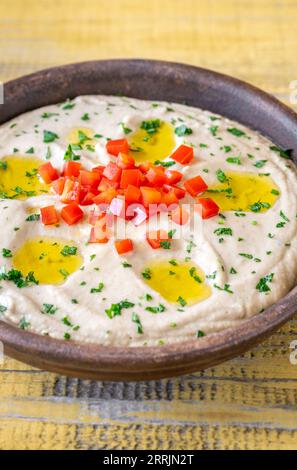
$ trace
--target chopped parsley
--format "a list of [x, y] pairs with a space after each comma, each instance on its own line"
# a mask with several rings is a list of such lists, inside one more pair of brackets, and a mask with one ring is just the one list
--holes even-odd
[[260, 279], [257, 285], [256, 284], [256, 289], [260, 292], [267, 292], [271, 291], [271, 289], [267, 282], [272, 282], [274, 275], [274, 273], [271, 273]]
[[25, 318], [24, 316], [23, 318], [21, 318], [18, 325], [20, 329], [25, 330], [31, 327], [30, 322], [28, 322]]
[[219, 290], [224, 291], [231, 294], [235, 293], [230, 289], [230, 284], [224, 284], [224, 287], [221, 287], [216, 284], [214, 284], [214, 287]]
[[41, 313], [46, 314], [52, 315], [55, 314], [58, 309], [58, 307], [56, 307], [52, 304], [44, 303], [42, 308]]
[[248, 259], [253, 259], [253, 255], [252, 254], [244, 253], [239, 253], [239, 255]]
[[122, 264], [123, 267], [126, 268], [131, 268], [132, 266], [132, 265], [125, 261], [123, 261]]
[[234, 164], [241, 165], [241, 161], [240, 157], [229, 157], [225, 160], [229, 163]]
[[186, 136], [187, 135], [191, 135], [193, 133], [192, 129], [183, 124], [175, 128], [175, 134], [180, 137]]
[[218, 228], [214, 230], [214, 234], [219, 235], [217, 236], [225, 235], [232, 236], [233, 234], [233, 232], [231, 228], [225, 227], [221, 227], [223, 228]]
[[121, 123], [120, 124], [124, 133], [125, 135], [126, 133], [126, 135], [131, 133], [132, 131], [133, 130], [125, 126], [125, 124], [123, 122]]
[[164, 305], [162, 304], [157, 305], [159, 306], [154, 307], [150, 307], [150, 306], [145, 308], [145, 310], [155, 314], [164, 312], [166, 309]]
[[11, 250], [4, 248], [2, 250], [2, 256], [8, 258], [12, 257], [12, 253]]
[[191, 267], [189, 271], [190, 276], [197, 282], [200, 283], [202, 283], [202, 279], [201, 278], [197, 273], [196, 267]]
[[64, 155], [64, 160], [68, 161], [72, 161], [79, 160], [80, 158], [80, 156], [74, 153], [73, 148], [74, 147], [70, 144], [69, 144], [66, 151]]
[[279, 154], [280, 157], [287, 159], [291, 159], [292, 155], [292, 150], [290, 149], [286, 150], [282, 150], [282, 149], [276, 146], [270, 146], [270, 150], [271, 150]]
[[60, 253], [64, 256], [76, 255], [77, 253], [77, 247], [73, 246], [71, 246], [65, 245], [61, 251]]
[[81, 116], [81, 120], [86, 121], [90, 119], [89, 114], [88, 113], [84, 113], [82, 117]]
[[5, 161], [0, 161], [0, 169], [5, 170], [7, 170], [7, 162]]
[[180, 295], [177, 299], [177, 302], [183, 307], [187, 305], [187, 303], [185, 299], [181, 296]]
[[55, 133], [51, 131], [45, 130], [43, 132], [43, 142], [46, 143], [54, 142], [55, 140], [59, 138], [59, 136]]
[[240, 137], [246, 135], [245, 132], [237, 128], [228, 128], [227, 131], [237, 137]]
[[39, 285], [39, 281], [35, 279], [34, 274], [33, 272], [30, 272], [25, 276], [19, 271], [15, 269], [11, 269], [9, 272], [2, 271], [0, 275], [0, 280], [4, 280], [13, 282], [18, 288], [28, 287], [29, 286], [33, 284]]
[[151, 270], [148, 268], [147, 268], [141, 273], [144, 278], [149, 280], [150, 278], [151, 280], [152, 275]]
[[216, 171], [216, 175], [219, 182], [223, 183], [228, 181], [228, 177], [226, 175], [223, 171], [224, 170], [219, 169]]
[[136, 313], [132, 313], [132, 322], [134, 322], [136, 324], [137, 328], [137, 333], [139, 334], [143, 334], [143, 328], [139, 317]]
[[164, 249], [170, 249], [171, 247], [171, 242], [167, 241], [161, 241], [160, 243], [160, 247]]
[[267, 202], [261, 202], [259, 201], [249, 206], [250, 210], [254, 212], [260, 212], [262, 208], [264, 208], [268, 209], [272, 206]]
[[175, 165], [176, 162], [174, 161], [165, 161], [167, 162], [163, 161], [157, 160], [154, 162], [154, 165], [158, 165], [162, 166], [166, 168], [166, 167], [170, 167], [174, 165]]
[[212, 126], [210, 127], [209, 128], [209, 129], [212, 135], [215, 136], [217, 135], [217, 132], [219, 127], [217, 126]]
[[254, 166], [257, 168], [261, 168], [266, 164], [267, 160], [259, 160], [255, 162]]
[[134, 307], [135, 304], [126, 300], [124, 300], [120, 302], [115, 304], [112, 304], [110, 308], [105, 310], [105, 312], [110, 319], [114, 318], [116, 316], [120, 316], [122, 312], [122, 309], [126, 309]]
[[205, 334], [202, 330], [198, 330], [196, 334], [197, 339], [198, 338], [206, 336], [205, 335]]
[[161, 123], [160, 119], [151, 119], [153, 120], [142, 121], [140, 128], [146, 131], [149, 136], [151, 136], [155, 134], [159, 129], [161, 125]]
[[176, 266], [178, 265], [177, 261], [174, 259], [172, 259], [168, 261], [171, 265]]
[[101, 282], [99, 283], [97, 288], [91, 288], [90, 293], [99, 293], [103, 290], [104, 286], [104, 283]]

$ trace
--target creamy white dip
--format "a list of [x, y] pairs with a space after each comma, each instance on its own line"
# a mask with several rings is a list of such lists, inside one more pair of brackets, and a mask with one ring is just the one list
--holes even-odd
[[[264, 212], [224, 211], [222, 217], [218, 216], [202, 221], [203, 229], [197, 234], [185, 226], [182, 239], [174, 240], [170, 250], [152, 250], [145, 239], [146, 227], [127, 224], [127, 237], [134, 241], [134, 251], [120, 258], [112, 244], [88, 244], [90, 226], [84, 221], [71, 227], [62, 222], [58, 227], [44, 227], [38, 220], [27, 223], [28, 212], [38, 212], [40, 207], [53, 204], [58, 208], [63, 207], [57, 196], [51, 193], [25, 199], [1, 199], [0, 204], [0, 250], [9, 250], [13, 255], [27, 239], [42, 236], [63, 238], [68, 245], [76, 245], [83, 260], [83, 267], [72, 274], [60, 285], [35, 285], [19, 288], [13, 282], [2, 280], [0, 294], [1, 316], [3, 320], [37, 333], [63, 339], [66, 332], [68, 339], [107, 345], [126, 346], [154, 345], [196, 338], [198, 330], [208, 335], [234, 326], [271, 305], [287, 293], [296, 282], [297, 226], [297, 177], [295, 165], [288, 159], [282, 158], [271, 142], [256, 132], [227, 119], [199, 109], [178, 104], [156, 103], [121, 97], [97, 96], [84, 96], [75, 99], [66, 105], [47, 106], [22, 115], [0, 127], [0, 158], [4, 160], [9, 155], [18, 155], [27, 158], [34, 156], [52, 163], [57, 169], [62, 170], [69, 136], [72, 130], [79, 127], [91, 129], [95, 135], [93, 148], [77, 151], [86, 170], [101, 164], [106, 165], [110, 159], [105, 147], [107, 138], [118, 139], [128, 137], [127, 132], [137, 131], [142, 121], [156, 119], [170, 123], [174, 128], [183, 124], [192, 130], [191, 134], [179, 136], [175, 134], [176, 148], [182, 143], [193, 146], [195, 158], [189, 165], [176, 164], [169, 168], [181, 171], [187, 179], [200, 174], [210, 187], [218, 184], [217, 170], [268, 175], [279, 189], [279, 195], [274, 205]], [[183, 259], [187, 256], [204, 271], [212, 295], [197, 304], [181, 306], [167, 301], [147, 284], [141, 274], [148, 263], [155, 259]], [[126, 299], [134, 305], [113, 318], [109, 318], [105, 310]], [[13, 257], [2, 257], [1, 264], [8, 270], [12, 268]], [[44, 130], [57, 134], [57, 138], [50, 142], [44, 142]], [[54, 314], [42, 313], [44, 304], [54, 305]], [[137, 324], [131, 319], [134, 312], [142, 326], [142, 332], [137, 331]], [[219, 228], [231, 228], [232, 234], [220, 236]], [[146, 307], [164, 306], [159, 313], [151, 313]], [[101, 292], [90, 292], [102, 282], [104, 286]], [[229, 129], [240, 129], [239, 135]], [[86, 213], [93, 207], [86, 207]]]

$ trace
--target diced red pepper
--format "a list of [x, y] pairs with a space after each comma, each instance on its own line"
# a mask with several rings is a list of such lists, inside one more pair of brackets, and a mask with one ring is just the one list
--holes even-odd
[[88, 191], [81, 201], [80, 204], [84, 206], [90, 205], [94, 204], [93, 200], [96, 196], [93, 192], [89, 191]]
[[120, 153], [117, 160], [117, 164], [119, 168], [124, 169], [130, 169], [134, 168], [135, 164], [135, 160], [134, 159], [131, 155], [123, 153]]
[[61, 195], [63, 192], [65, 183], [65, 179], [64, 177], [60, 177], [52, 183], [52, 187], [56, 194], [57, 194]]
[[109, 235], [107, 231], [106, 214], [101, 214], [103, 215], [100, 215], [91, 232], [90, 242], [93, 243], [107, 243], [109, 240]]
[[131, 185], [139, 187], [141, 184], [143, 176], [139, 169], [128, 169], [122, 171], [121, 179], [120, 183], [120, 187], [124, 189], [128, 187], [128, 185]]
[[92, 227], [90, 233], [89, 243], [108, 243], [109, 239], [106, 235], [106, 232], [103, 230], [101, 230], [101, 234], [99, 233], [99, 229], [94, 227]]
[[143, 186], [140, 189], [142, 195], [142, 199], [145, 206], [147, 206], [151, 204], [158, 204], [161, 202], [162, 196], [161, 192], [154, 188]]
[[43, 224], [44, 225], [51, 225], [56, 224], [59, 222], [59, 218], [58, 213], [54, 205], [49, 205], [51, 206], [47, 206], [40, 209], [41, 215], [41, 221]]
[[126, 189], [125, 190], [124, 194], [127, 202], [131, 203], [135, 203], [140, 201], [141, 197], [141, 192], [139, 188], [133, 185], [128, 185]]
[[71, 225], [75, 224], [83, 218], [84, 214], [84, 213], [80, 207], [76, 204], [72, 203], [67, 205], [62, 208], [61, 212], [61, 216], [64, 221], [69, 225]]
[[208, 186], [205, 182], [201, 176], [196, 176], [184, 182], [184, 186], [187, 191], [190, 195], [194, 197], [203, 192], [208, 188]]
[[150, 170], [149, 169], [153, 167], [153, 164], [152, 163], [148, 161], [145, 161], [138, 166], [138, 167], [142, 173], [148, 173], [146, 172]]
[[169, 237], [167, 232], [163, 230], [156, 230], [158, 231], [149, 232], [146, 236], [146, 238], [148, 242], [153, 249], [157, 249], [161, 247], [161, 242], [168, 241], [170, 240], [170, 237]]
[[178, 199], [183, 199], [181, 198], [185, 197], [186, 191], [184, 189], [174, 185], [164, 185], [163, 189], [165, 190], [163, 191], [170, 192], [172, 190], [174, 192]]
[[79, 174], [79, 181], [83, 187], [84, 186], [85, 186], [89, 188], [90, 190], [97, 189], [102, 177], [99, 172], [94, 172], [83, 170], [81, 170]]
[[105, 168], [103, 172], [103, 176], [105, 176], [108, 180], [117, 182], [120, 180], [122, 171], [114, 162], [109, 162], [107, 166]]
[[169, 206], [173, 204], [178, 204], [179, 202], [179, 200], [176, 195], [174, 191], [175, 190], [171, 190], [167, 193], [163, 193], [162, 198], [162, 203], [168, 206]]
[[50, 184], [53, 181], [57, 180], [59, 177], [59, 175], [57, 169], [54, 168], [50, 162], [48, 162], [42, 165], [38, 168], [38, 172], [41, 177], [46, 184]]
[[129, 151], [129, 145], [127, 139], [119, 139], [115, 140], [111, 140], [107, 142], [106, 147], [108, 153], [112, 155], [117, 156], [121, 153], [127, 154]]
[[74, 180], [70, 178], [66, 178], [64, 187], [63, 192], [61, 196], [61, 201], [66, 204], [73, 203], [79, 203], [81, 198], [81, 185], [78, 181], [74, 181]]
[[112, 199], [116, 197], [117, 196], [117, 192], [114, 188], [110, 188], [97, 195], [93, 200], [93, 202], [98, 205], [104, 203], [109, 205], [112, 200]]
[[97, 173], [101, 174], [102, 175], [105, 168], [106, 167], [102, 165], [98, 165], [100, 166], [93, 167], [91, 171]]
[[190, 216], [187, 210], [182, 207], [179, 207], [176, 209], [171, 213], [172, 221], [176, 223], [176, 224], [183, 225], [187, 223], [189, 219]]
[[196, 198], [195, 211], [199, 213], [201, 215], [202, 219], [207, 219], [217, 215], [219, 213], [220, 209], [218, 205], [211, 199], [200, 197]]
[[98, 190], [102, 192], [107, 190], [111, 188], [116, 189], [119, 187], [119, 182], [113, 181], [108, 180], [107, 178], [103, 177], [98, 187]]
[[193, 148], [183, 144], [179, 146], [171, 156], [172, 159], [179, 163], [184, 165], [187, 164], [193, 159], [194, 155]]
[[167, 178], [167, 184], [172, 185], [177, 183], [181, 180], [183, 175], [182, 174], [181, 172], [174, 170], [168, 170], [168, 168], [165, 172], [165, 174]]
[[146, 177], [149, 182], [152, 186], [158, 187], [162, 187], [164, 183], [168, 182], [167, 181], [167, 178], [163, 168], [158, 167], [154, 167], [149, 169], [146, 175]]
[[81, 169], [81, 163], [74, 161], [67, 161], [64, 166], [63, 175], [67, 177], [78, 177]]
[[131, 239], [123, 239], [125, 240], [121, 240], [115, 241], [115, 247], [119, 255], [121, 255], [131, 251], [133, 251], [133, 243]]

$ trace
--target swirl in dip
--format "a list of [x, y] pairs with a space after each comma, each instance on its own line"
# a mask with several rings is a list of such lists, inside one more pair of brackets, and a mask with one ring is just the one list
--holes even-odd
[[234, 326], [245, 319], [259, 313], [285, 295], [296, 282], [297, 180], [295, 167], [288, 154], [254, 131], [218, 115], [179, 104], [143, 101], [123, 97], [85, 96], [61, 104], [44, 107], [22, 115], [0, 127], [0, 176], [1, 272], [0, 309], [1, 319], [37, 333], [63, 339], [118, 346], [156, 345], [196, 338]]

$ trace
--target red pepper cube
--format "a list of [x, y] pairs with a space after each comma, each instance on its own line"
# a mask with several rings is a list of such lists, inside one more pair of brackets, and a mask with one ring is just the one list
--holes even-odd
[[171, 214], [172, 221], [179, 225], [185, 225], [189, 220], [190, 216], [187, 210], [186, 210], [182, 207], [178, 207], [178, 208], [174, 210]]
[[192, 160], [194, 156], [193, 148], [183, 144], [179, 146], [171, 156], [172, 159], [181, 164], [185, 165], [189, 163]]
[[75, 203], [79, 204], [81, 197], [81, 187], [80, 183], [70, 178], [66, 178], [64, 187], [63, 192], [61, 196], [61, 201], [66, 204]]
[[50, 162], [49, 162], [42, 165], [38, 168], [38, 173], [46, 184], [49, 184], [59, 178], [59, 175], [57, 169], [54, 168]]
[[109, 162], [107, 166], [105, 168], [103, 172], [103, 176], [105, 176], [108, 180], [112, 181], [117, 182], [120, 180], [122, 171], [114, 162]]
[[97, 189], [100, 182], [102, 178], [101, 174], [98, 172], [94, 172], [83, 170], [81, 170], [79, 174], [79, 182], [80, 182], [82, 186], [86, 186], [89, 190]]
[[157, 187], [161, 187], [167, 182], [167, 178], [163, 168], [155, 167], [149, 169], [146, 175], [146, 177], [149, 183], [153, 186]]
[[133, 244], [132, 240], [128, 239], [124, 239], [124, 240], [115, 241], [115, 247], [119, 255], [120, 255], [133, 251]]
[[169, 237], [167, 232], [163, 230], [156, 230], [158, 231], [153, 231], [148, 233], [146, 236], [147, 241], [153, 249], [157, 249], [161, 247], [161, 242], [168, 241], [170, 240], [170, 237]]
[[140, 189], [136, 186], [132, 185], [129, 184], [125, 190], [124, 194], [125, 196], [126, 201], [130, 203], [136, 203], [140, 201], [141, 197], [141, 193]]
[[183, 175], [182, 174], [181, 172], [174, 170], [168, 170], [168, 168], [165, 172], [165, 174], [167, 178], [167, 184], [171, 185], [176, 184], [181, 180]]
[[194, 197], [202, 193], [207, 190], [208, 186], [205, 182], [201, 176], [196, 176], [184, 182], [184, 186], [187, 191], [190, 195]]
[[164, 185], [163, 189], [167, 192], [173, 191], [178, 199], [183, 199], [181, 198], [185, 197], [186, 191], [184, 189], [174, 185]]
[[81, 163], [74, 161], [67, 161], [64, 166], [63, 175], [67, 177], [78, 177], [81, 169]]
[[101, 204], [110, 204], [111, 200], [116, 197], [118, 193], [117, 192], [114, 188], [110, 188], [105, 191], [101, 192], [100, 194], [95, 197], [94, 196], [93, 202], [98, 205]]
[[107, 142], [106, 147], [108, 153], [112, 155], [117, 156], [121, 153], [128, 154], [129, 150], [129, 145], [127, 139], [119, 139], [115, 140], [111, 140]]
[[139, 187], [141, 184], [143, 176], [139, 169], [128, 169], [127, 170], [123, 170], [122, 173], [120, 183], [120, 187], [124, 189], [128, 187], [128, 185], [131, 185]]
[[128, 154], [122, 153], [120, 153], [117, 160], [117, 164], [119, 168], [124, 169], [131, 169], [135, 167], [135, 161], [133, 157]]
[[219, 213], [220, 209], [218, 205], [211, 199], [204, 198], [200, 197], [196, 198], [195, 211], [199, 213], [201, 215], [202, 219], [207, 219], [217, 215]]
[[51, 206], [47, 206], [40, 209], [41, 215], [41, 221], [43, 225], [50, 225], [57, 224], [59, 221], [59, 217], [56, 209], [54, 205], [49, 205]]
[[142, 196], [142, 200], [145, 206], [147, 206], [151, 204], [158, 204], [160, 203], [162, 199], [162, 195], [160, 191], [155, 188], [148, 187], [142, 186], [140, 189]]
[[75, 224], [80, 221], [83, 217], [84, 213], [80, 207], [76, 204], [72, 203], [67, 205], [62, 208], [61, 212], [61, 216], [64, 221], [69, 225], [71, 225]]
[[52, 183], [52, 187], [56, 194], [61, 195], [63, 192], [65, 183], [65, 179], [64, 177], [60, 177]]

